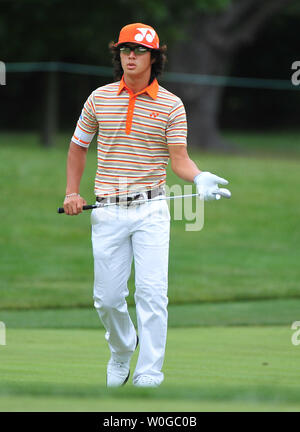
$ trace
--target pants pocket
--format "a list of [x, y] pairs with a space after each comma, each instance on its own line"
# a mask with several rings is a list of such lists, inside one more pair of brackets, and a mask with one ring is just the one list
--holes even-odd
[[97, 208], [95, 209], [93, 209], [91, 213], [90, 220], [91, 218], [91, 225], [95, 225], [100, 223], [100, 216], [99, 212], [103, 209]]

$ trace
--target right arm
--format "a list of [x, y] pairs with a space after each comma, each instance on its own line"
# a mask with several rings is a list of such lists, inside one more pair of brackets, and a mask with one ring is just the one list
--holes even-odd
[[[87, 150], [98, 128], [98, 124], [95, 112], [93, 97], [93, 92], [85, 103], [70, 144], [67, 161], [67, 178], [66, 195], [64, 202], [64, 209], [66, 214], [71, 215], [76, 215], [82, 212], [83, 208], [83, 205], [86, 205], [86, 201], [78, 195], [80, 187], [80, 183], [85, 167]], [[72, 196], [66, 196], [72, 194]]]
[[[67, 160], [67, 178], [66, 195], [75, 193], [79, 194], [80, 186], [80, 182], [84, 171], [86, 160], [86, 156], [88, 148], [83, 147], [78, 145], [71, 141], [70, 143]], [[64, 209], [66, 214], [71, 215], [76, 215], [82, 212], [83, 205], [86, 205], [86, 201], [78, 195], [74, 195], [65, 198], [64, 203]]]

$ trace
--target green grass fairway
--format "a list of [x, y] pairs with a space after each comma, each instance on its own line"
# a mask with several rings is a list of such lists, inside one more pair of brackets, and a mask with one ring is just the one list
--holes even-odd
[[[126, 386], [119, 389], [105, 389], [105, 373], [108, 351], [102, 330], [7, 329], [7, 346], [0, 346], [1, 365], [0, 398], [0, 411], [184, 411], [299, 411], [300, 403], [299, 376], [299, 347], [291, 345], [291, 331], [288, 326], [275, 327], [240, 327], [178, 328], [169, 330], [167, 349], [164, 368], [165, 381], [161, 387], [156, 389], [136, 389], [130, 380]], [[137, 357], [136, 352], [131, 363], [133, 370]]]
[[[299, 281], [300, 277], [299, 254], [300, 231], [299, 226], [300, 202], [297, 198], [299, 179], [299, 159], [279, 156], [271, 147], [272, 137], [244, 135], [243, 140], [252, 143], [261, 143], [261, 148], [268, 148], [269, 156], [209, 154], [191, 151], [191, 156], [203, 170], [214, 172], [229, 179], [233, 199], [205, 204], [205, 223], [203, 231], [189, 232], [185, 231], [186, 220], [180, 221], [172, 220], [171, 228], [169, 280], [169, 295], [171, 304], [300, 297]], [[6, 144], [0, 147], [0, 168], [4, 187], [1, 196], [5, 205], [1, 206], [0, 247], [3, 252], [0, 261], [1, 287], [1, 309], [77, 307], [91, 307], [93, 272], [89, 211], [75, 218], [56, 214], [56, 208], [62, 204], [65, 188], [65, 168], [69, 136], [64, 138], [64, 145], [47, 151], [38, 147], [32, 135], [0, 135], [0, 142]], [[88, 154], [86, 170], [82, 182], [81, 193], [89, 202], [93, 202], [93, 184], [96, 166], [95, 142]], [[173, 174], [169, 165], [167, 182], [168, 186], [185, 184]], [[129, 302], [133, 305], [133, 277], [131, 277]]]
[[[65, 189], [65, 166], [71, 133], [59, 134], [55, 148], [46, 150], [39, 147], [37, 134], [0, 134], [0, 168], [2, 181], [0, 215], [0, 320], [7, 325], [7, 346], [0, 345], [0, 411], [197, 411], [300, 411], [299, 346], [292, 345], [291, 323], [300, 320], [300, 301], [299, 230], [300, 202], [298, 198], [300, 142], [300, 132], [253, 133], [226, 132], [225, 136], [236, 146], [235, 153], [212, 153], [190, 150], [190, 156], [202, 170], [210, 171], [228, 179], [233, 199], [206, 203], [204, 229], [187, 233], [185, 226], [190, 220], [175, 220], [171, 202], [171, 229], [169, 279], [169, 330], [164, 368], [165, 382], [157, 389], [136, 389], [130, 380], [126, 386], [118, 389], [106, 389], [105, 384], [106, 366], [109, 356], [103, 328], [93, 307], [93, 265], [90, 235], [90, 211], [75, 217], [57, 215], [56, 208], [62, 205]], [[86, 169], [82, 180], [81, 193], [90, 204], [94, 202], [93, 187], [96, 165], [95, 141], [88, 152]], [[136, 322], [134, 306], [134, 271], [130, 277], [128, 301], [132, 318]], [[167, 186], [185, 185], [168, 166]], [[136, 352], [131, 363], [133, 371], [137, 358]]]
[[241, 153], [265, 155], [266, 157], [295, 158], [300, 157], [300, 139], [298, 131], [277, 130], [273, 131], [263, 131], [259, 132], [251, 130], [253, 131], [227, 131], [223, 133], [224, 138], [230, 143], [234, 145], [237, 151]]

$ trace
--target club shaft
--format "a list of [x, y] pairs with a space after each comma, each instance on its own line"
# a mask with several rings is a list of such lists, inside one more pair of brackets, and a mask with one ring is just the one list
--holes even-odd
[[[198, 196], [197, 192], [193, 194], [181, 195], [171, 196], [167, 196], [159, 197], [151, 199], [139, 200], [139, 203], [149, 202], [156, 201], [165, 200], [169, 200], [181, 198], [185, 198], [189, 197]], [[96, 205], [87, 205], [83, 206], [83, 210], [90, 210], [95, 208], [104, 207], [115, 205], [117, 204], [115, 203], [107, 203], [102, 205], [100, 205], [94, 204]], [[61, 214], [62, 213], [64, 213], [64, 209], [63, 207], [59, 207], [57, 212]]]

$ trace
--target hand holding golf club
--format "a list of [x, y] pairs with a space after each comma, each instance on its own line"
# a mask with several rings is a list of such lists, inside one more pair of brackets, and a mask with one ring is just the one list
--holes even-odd
[[222, 197], [229, 198], [231, 197], [231, 193], [228, 189], [224, 188], [219, 188], [218, 184], [227, 185], [228, 181], [209, 172], [202, 172], [197, 175], [194, 179], [200, 199], [204, 199], [206, 201], [214, 200], [218, 200]]
[[63, 208], [65, 213], [69, 215], [76, 215], [82, 212], [83, 208], [87, 203], [80, 195], [76, 193], [72, 194], [66, 195], [64, 202], [64, 206]]

